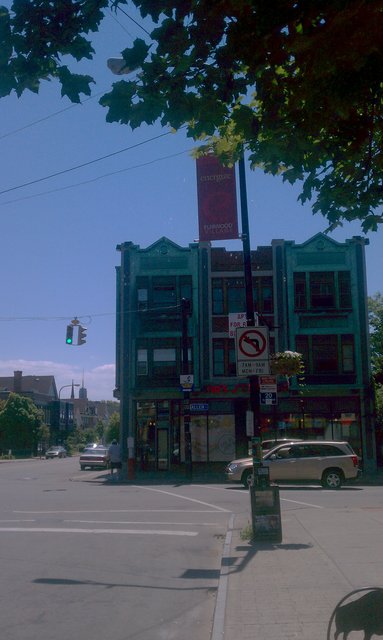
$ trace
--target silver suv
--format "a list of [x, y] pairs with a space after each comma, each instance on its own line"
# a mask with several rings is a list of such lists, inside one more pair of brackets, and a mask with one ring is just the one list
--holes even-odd
[[[326, 441], [312, 440], [278, 445], [266, 453], [263, 457], [262, 464], [269, 468], [270, 482], [320, 482], [323, 487], [330, 489], [340, 488], [345, 481], [356, 478], [359, 472], [358, 457], [348, 442]], [[234, 460], [228, 464], [225, 470], [227, 482], [240, 482], [247, 488], [252, 475], [252, 457]]]

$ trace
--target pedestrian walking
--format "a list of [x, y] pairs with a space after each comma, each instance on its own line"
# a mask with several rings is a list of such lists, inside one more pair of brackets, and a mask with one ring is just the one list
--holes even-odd
[[115, 438], [109, 447], [108, 451], [109, 455], [111, 476], [112, 478], [116, 477], [117, 480], [119, 480], [121, 467], [122, 467], [121, 454], [121, 450], [120, 446]]

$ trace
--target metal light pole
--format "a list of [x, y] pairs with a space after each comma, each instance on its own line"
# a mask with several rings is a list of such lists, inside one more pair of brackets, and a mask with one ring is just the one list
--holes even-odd
[[[253, 415], [253, 434], [252, 443], [253, 465], [253, 485], [249, 487], [253, 538], [271, 540], [282, 542], [281, 515], [279, 493], [279, 488], [275, 486], [269, 486], [268, 467], [262, 467], [262, 455], [260, 421], [261, 416], [260, 409], [259, 384], [258, 376], [249, 376], [250, 390], [250, 404]], [[242, 231], [246, 301], [246, 308], [247, 326], [254, 326], [254, 305], [252, 279], [250, 242], [247, 200], [244, 156], [242, 155], [239, 161], [239, 173]], [[269, 506], [265, 507], [260, 499], [260, 495], [266, 492]], [[267, 521], [266, 530], [262, 529]]]
[[[242, 155], [238, 163], [239, 171], [240, 196], [243, 251], [246, 306], [246, 312], [247, 326], [255, 326], [254, 313], [254, 304], [252, 274], [249, 223], [245, 171], [244, 156]], [[260, 412], [259, 383], [258, 376], [249, 376], [250, 394], [250, 407], [253, 414], [253, 436], [257, 445], [256, 456], [252, 456], [256, 463], [260, 463], [262, 455], [260, 444]]]
[[[190, 425], [190, 391], [184, 391], [183, 409], [184, 431], [185, 461], [186, 469], [189, 474], [192, 474], [192, 451]], [[188, 354], [189, 350], [188, 345], [188, 328], [187, 330], [188, 317], [191, 311], [190, 300], [182, 298], [181, 303], [182, 338], [182, 375], [189, 375], [189, 361]]]

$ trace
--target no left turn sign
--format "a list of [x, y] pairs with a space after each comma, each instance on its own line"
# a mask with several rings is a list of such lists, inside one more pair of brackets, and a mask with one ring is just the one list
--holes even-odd
[[266, 375], [270, 373], [269, 368], [269, 350], [268, 327], [247, 327], [245, 328], [237, 328], [236, 335], [236, 344], [237, 376]]
[[238, 360], [266, 360], [269, 358], [268, 339], [268, 331], [266, 327], [247, 327], [243, 328], [237, 329], [237, 356]]

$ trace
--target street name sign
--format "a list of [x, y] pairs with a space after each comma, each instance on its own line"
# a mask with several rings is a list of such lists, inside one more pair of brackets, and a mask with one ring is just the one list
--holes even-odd
[[190, 411], [193, 412], [207, 413], [209, 409], [209, 405], [208, 403], [196, 402], [192, 402], [194, 403], [190, 403]]

